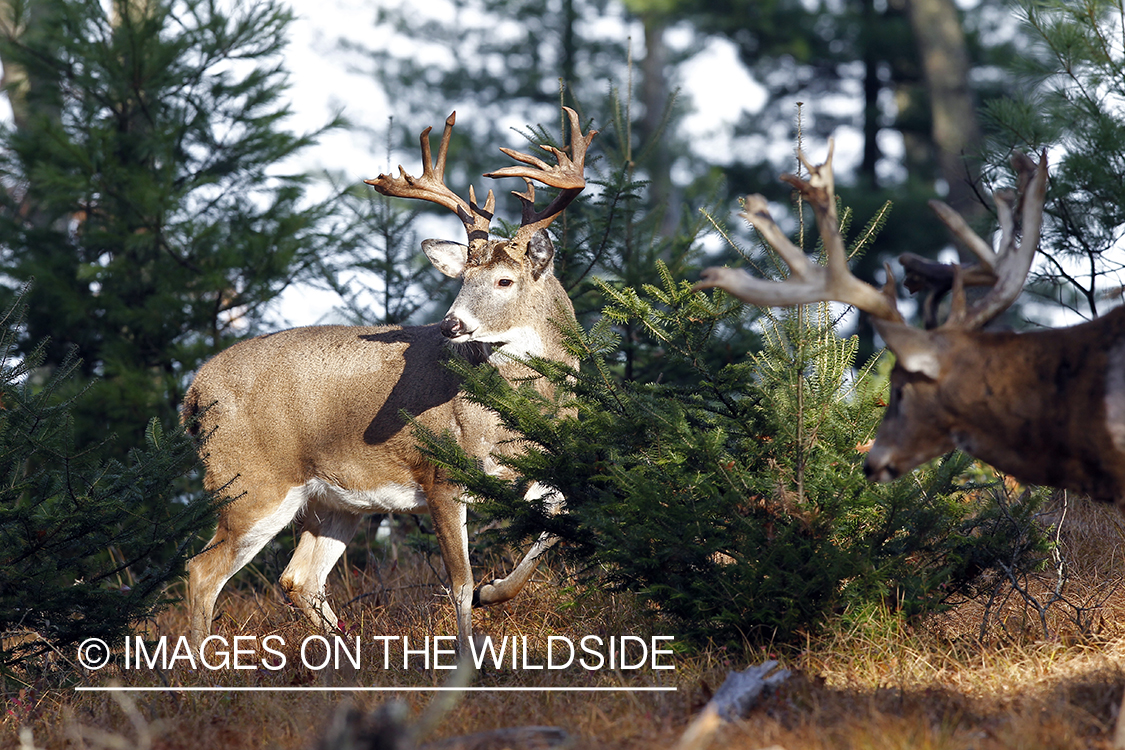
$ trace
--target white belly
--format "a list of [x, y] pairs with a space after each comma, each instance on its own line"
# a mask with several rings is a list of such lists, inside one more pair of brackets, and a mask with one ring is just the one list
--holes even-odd
[[306, 483], [304, 487], [308, 497], [315, 498], [328, 507], [353, 513], [427, 513], [428, 509], [425, 496], [421, 488], [416, 484], [404, 484], [389, 482], [373, 489], [357, 490], [343, 488], [319, 478], [313, 478]]

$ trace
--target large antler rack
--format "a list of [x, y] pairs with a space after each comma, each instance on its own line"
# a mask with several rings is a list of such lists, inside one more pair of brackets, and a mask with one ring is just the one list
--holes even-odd
[[811, 165], [802, 152], [797, 155], [810, 174], [807, 180], [791, 174], [782, 174], [781, 179], [794, 187], [812, 206], [825, 249], [826, 265], [822, 266], [810, 260], [803, 251], [791, 242], [770, 216], [766, 199], [757, 193], [746, 198], [742, 214], [781, 257], [790, 269], [790, 277], [780, 282], [754, 277], [740, 269], [706, 268], [696, 289], [719, 287], [744, 301], [763, 306], [785, 306], [826, 301], [837, 301], [852, 305], [880, 319], [903, 322], [895, 302], [894, 281], [889, 269], [887, 285], [880, 290], [856, 278], [848, 269], [846, 248], [839, 231], [832, 167], [834, 144], [830, 139], [828, 156], [824, 164]]
[[[583, 136], [578, 115], [574, 110], [564, 107], [570, 123], [570, 154], [546, 144], [540, 147], [556, 156], [557, 165], [552, 166], [534, 156], [505, 148], [500, 150], [525, 166], [511, 166], [483, 175], [490, 178], [523, 177], [527, 186], [526, 193], [512, 191], [522, 202], [522, 221], [513, 244], [524, 253], [533, 234], [551, 224], [585, 187], [584, 170], [587, 148], [598, 131], [592, 130]], [[456, 213], [466, 227], [471, 256], [480, 257], [480, 251], [487, 240], [495, 208], [495, 195], [489, 190], [484, 207], [477, 204], [473, 187], [469, 187], [469, 202], [463, 201], [444, 184], [444, 167], [455, 116], [455, 111], [446, 120], [436, 164], [432, 161], [429, 137], [432, 128], [425, 128], [420, 137], [424, 173], [419, 177], [411, 176], [399, 165], [399, 177], [381, 174], [376, 179], [364, 181], [384, 195], [424, 200], [444, 206]], [[561, 190], [543, 210], [535, 211], [535, 191], [532, 179]]]
[[[975, 233], [955, 210], [941, 201], [932, 200], [928, 203], [948, 229], [977, 257], [978, 262], [971, 264], [944, 264], [922, 258], [906, 252], [899, 258], [906, 271], [906, 286], [911, 292], [929, 291], [923, 306], [926, 327], [935, 327], [937, 303], [952, 288], [951, 311], [941, 328], [971, 330], [983, 326], [1012, 304], [1021, 292], [1031, 268], [1039, 242], [1044, 208], [1048, 173], [1046, 151], [1041, 152], [1039, 164], [1019, 151], [1013, 153], [1010, 162], [1017, 174], [1018, 192], [998, 190], [993, 193], [1002, 238], [996, 251]], [[964, 289], [968, 286], [992, 286], [991, 290], [980, 299], [968, 305]]]
[[[1010, 190], [994, 193], [1002, 236], [998, 251], [976, 235], [958, 213], [941, 201], [931, 201], [931, 207], [955, 235], [978, 257], [980, 263], [965, 267], [926, 261], [908, 253], [903, 256], [911, 289], [953, 290], [950, 315], [941, 328], [963, 330], [980, 328], [1013, 303], [1022, 290], [1038, 245], [1046, 191], [1047, 163], [1045, 151], [1038, 164], [1018, 151], [1011, 160], [1019, 176], [1018, 202]], [[895, 302], [894, 279], [887, 265], [887, 283], [881, 291], [853, 276], [847, 267], [846, 251], [838, 227], [832, 169], [833, 144], [830, 139], [826, 163], [813, 167], [802, 153], [798, 156], [810, 173], [808, 181], [787, 173], [780, 178], [795, 187], [812, 206], [825, 248], [826, 266], [815, 264], [787, 238], [769, 215], [765, 198], [760, 195], [747, 196], [743, 215], [789, 266], [791, 275], [781, 282], [753, 277], [741, 269], [705, 268], [696, 289], [718, 287], [747, 302], [764, 306], [786, 306], [824, 301], [836, 301], [850, 304], [880, 320], [903, 322]], [[965, 293], [966, 285], [992, 285], [990, 292], [969, 305]], [[932, 315], [932, 300], [927, 314]]]
[[[552, 166], [532, 155], [505, 148], [500, 149], [513, 159], [527, 166], [509, 166], [484, 175], [491, 178], [523, 177], [528, 190], [524, 193], [512, 191], [522, 202], [522, 215], [521, 226], [516, 235], [515, 244], [525, 249], [533, 234], [549, 226], [582, 191], [586, 184], [584, 174], [586, 152], [590, 143], [598, 131], [592, 129], [583, 136], [578, 114], [572, 108], [564, 107], [570, 126], [570, 155], [550, 145], [541, 145], [542, 149], [554, 155], [558, 165]], [[535, 190], [532, 179], [561, 190], [548, 205], [539, 211], [535, 211]]]
[[495, 196], [489, 189], [483, 209], [477, 204], [473, 186], [469, 187], [469, 202], [464, 201], [444, 184], [444, 170], [450, 139], [456, 116], [454, 112], [446, 119], [436, 165], [432, 160], [429, 136], [432, 128], [428, 126], [420, 135], [423, 169], [421, 177], [410, 176], [400, 164], [398, 177], [382, 174], [376, 178], [364, 181], [382, 194], [389, 196], [416, 199], [432, 202], [450, 209], [460, 218], [466, 229], [471, 254], [488, 240], [490, 224], [495, 211]]

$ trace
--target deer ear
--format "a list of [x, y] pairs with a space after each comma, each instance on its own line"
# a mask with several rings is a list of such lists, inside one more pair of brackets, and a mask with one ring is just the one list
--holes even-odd
[[435, 268], [445, 275], [454, 278], [461, 278], [468, 258], [468, 245], [443, 240], [427, 239], [422, 242], [422, 249]]
[[544, 228], [534, 233], [528, 243], [527, 256], [531, 269], [533, 279], [538, 280], [543, 273], [550, 270], [555, 253], [552, 241]]
[[920, 374], [937, 381], [941, 371], [941, 348], [932, 332], [915, 328], [906, 324], [893, 321], [873, 319], [874, 327], [896, 358], [898, 365], [908, 372]]

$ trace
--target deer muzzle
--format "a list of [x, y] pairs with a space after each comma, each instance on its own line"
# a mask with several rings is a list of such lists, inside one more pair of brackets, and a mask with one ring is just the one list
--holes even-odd
[[892, 464], [889, 457], [881, 454], [875, 454], [874, 449], [868, 456], [864, 463], [864, 471], [866, 478], [870, 481], [882, 483], [890, 482], [902, 475]]
[[452, 339], [457, 339], [470, 333], [466, 328], [464, 321], [460, 318], [450, 313], [443, 318], [440, 324], [441, 333], [447, 338]]

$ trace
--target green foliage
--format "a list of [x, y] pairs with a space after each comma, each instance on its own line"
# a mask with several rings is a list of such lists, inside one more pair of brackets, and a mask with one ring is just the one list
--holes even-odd
[[[509, 520], [508, 539], [517, 540], [547, 528], [565, 540], [564, 550], [594, 582], [637, 593], [680, 637], [735, 645], [793, 642], [837, 612], [887, 601], [909, 615], [931, 610], [968, 591], [980, 575], [1003, 564], [1033, 565], [1045, 548], [1042, 537], [1026, 543], [1034, 502], [1022, 503], [1014, 513], [1001, 512], [982, 485], [960, 478], [971, 460], [957, 453], [890, 486], [870, 484], [863, 478], [861, 446], [872, 437], [881, 415], [882, 382], [873, 375], [873, 361], [853, 374], [857, 340], [837, 337], [825, 307], [809, 307], [778, 318], [762, 318], [762, 350], [728, 362], [711, 356], [743, 309], [728, 296], [698, 294], [659, 265], [660, 284], [634, 288], [602, 284], [609, 303], [592, 330], [566, 329], [568, 347], [585, 362], [579, 371], [535, 359], [532, 366], [555, 384], [559, 402], [547, 402], [527, 383], [513, 389], [491, 370], [457, 366], [470, 397], [496, 411], [530, 446], [528, 454], [504, 460], [525, 479], [509, 484], [483, 474], [450, 437], [419, 433], [425, 449], [477, 498], [484, 514]], [[628, 322], [659, 342], [686, 375], [671, 382], [621, 379], [614, 366], [620, 344], [612, 329]], [[555, 487], [565, 495], [568, 512], [552, 517], [542, 505], [530, 508], [521, 496], [529, 479]]]
[[344, 244], [327, 203], [308, 205], [306, 176], [286, 174], [277, 166], [312, 143], [316, 134], [298, 135], [284, 130], [286, 73], [279, 66], [291, 13], [273, 0], [259, 0], [230, 7], [207, 3], [103, 3], [96, 0], [48, 0], [11, 5], [13, 17], [0, 38], [0, 50], [15, 118], [0, 129], [0, 269], [9, 280], [8, 301], [19, 283], [36, 278], [28, 304], [27, 337], [20, 344], [26, 352], [46, 338], [43, 367], [58, 368], [75, 346], [82, 364], [67, 388], [93, 388], [94, 396], [74, 404], [75, 431], [80, 443], [102, 442], [109, 432], [121, 438], [103, 448], [122, 460], [131, 446], [142, 444], [144, 427], [153, 416], [171, 422], [191, 374], [204, 359], [254, 329], [269, 312], [267, 303], [292, 281], [328, 265]]
[[1121, 166], [1125, 161], [1125, 120], [1119, 103], [1125, 95], [1125, 60], [1121, 46], [1121, 25], [1125, 7], [1121, 0], [1088, 0], [1078, 3], [1061, 0], [1037, 0], [1018, 3], [1026, 42], [1012, 64], [1022, 83], [1015, 95], [992, 101], [984, 112], [998, 132], [992, 160], [1000, 163], [1014, 146], [1035, 152], [1052, 145], [1052, 163], [1041, 251], [1049, 260], [1036, 271], [1034, 288], [1043, 295], [1094, 316], [1110, 301], [1121, 298], [1125, 266], [1120, 255], [1121, 226], [1125, 223], [1125, 186]]
[[177, 495], [177, 480], [197, 465], [196, 443], [178, 426], [168, 431], [154, 418], [146, 429], [144, 446], [131, 450], [124, 462], [98, 460], [95, 451], [73, 445], [70, 412], [76, 400], [91, 398], [88, 392], [76, 398], [61, 397], [81, 365], [73, 356], [65, 360], [44, 383], [33, 377], [44, 356], [45, 346], [36, 347], [21, 359], [14, 355], [22, 309], [11, 308], [0, 322], [0, 531], [0, 631], [0, 666], [11, 666], [53, 649], [73, 660], [73, 646], [88, 638], [119, 639], [132, 624], [152, 616], [166, 601], [165, 586], [181, 573], [189, 542], [213, 521], [213, 504], [207, 497]]
[[[419, 242], [411, 226], [422, 209], [414, 207], [410, 210], [402, 208], [400, 202], [375, 192], [365, 185], [358, 185], [339, 193], [342, 206], [352, 214], [356, 233], [350, 248], [350, 260], [344, 268], [325, 267], [323, 277], [327, 286], [338, 294], [343, 302], [343, 318], [348, 324], [363, 325], [405, 324], [416, 314], [432, 305], [442, 289], [448, 291], [452, 286], [447, 278], [437, 273], [424, 254], [419, 252]], [[357, 270], [368, 272], [374, 279], [374, 288], [358, 287], [355, 283]], [[374, 311], [368, 306], [375, 302]]]

